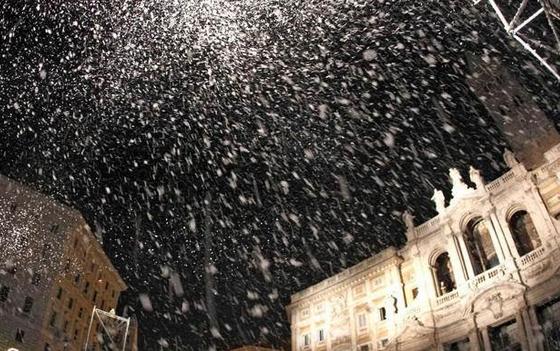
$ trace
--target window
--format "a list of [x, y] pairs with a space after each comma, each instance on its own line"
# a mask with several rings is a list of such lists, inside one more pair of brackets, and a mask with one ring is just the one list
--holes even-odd
[[456, 289], [456, 284], [453, 270], [450, 259], [448, 253], [445, 252], [439, 255], [436, 259], [434, 269], [436, 284], [437, 284], [436, 289], [439, 297]]
[[67, 333], [69, 322], [70, 321], [65, 320], [63, 326], [63, 333]]
[[464, 238], [467, 249], [472, 262], [475, 276], [498, 265], [499, 263], [495, 249], [493, 245], [488, 226], [485, 220], [477, 217], [469, 222]]
[[33, 304], [33, 298], [29, 297], [26, 297], [24, 301], [23, 309], [23, 313], [28, 313], [31, 311]]
[[62, 295], [63, 291], [61, 287], [59, 287], [57, 293], [56, 298], [60, 300], [62, 297]]
[[2, 286], [4, 287], [0, 288], [0, 302], [6, 302], [8, 299], [9, 294], [10, 290], [11, 289], [7, 286]]
[[57, 312], [53, 311], [50, 318], [49, 322], [49, 326], [54, 327], [56, 324], [57, 316]]
[[105, 290], [108, 290], [109, 284], [109, 282], [106, 282], [105, 285]]
[[22, 343], [24, 342], [25, 331], [23, 329], [17, 328], [16, 332], [15, 339], [17, 342]]
[[86, 296], [87, 295], [89, 291], [89, 284], [90, 286], [89, 282], [86, 282], [84, 287], [83, 292]]
[[41, 279], [41, 275], [38, 273], [34, 273], [32, 277], [32, 285], [36, 286], [39, 285]]
[[79, 329], [76, 328], [74, 331], [74, 335], [73, 339], [76, 340], [77, 340], [79, 332]]
[[491, 346], [492, 351], [521, 351], [521, 345], [517, 337], [518, 332], [516, 320], [511, 320], [496, 327], [491, 327], [488, 332], [490, 340]]
[[388, 344], [388, 340], [389, 339], [385, 338], [378, 341], [378, 349], [382, 349], [386, 348], [386, 347]]
[[46, 343], [44, 346], [44, 351], [52, 351], [52, 348], [51, 348], [49, 343]]
[[73, 298], [69, 298], [68, 305], [68, 309], [70, 309], [71, 310], [73, 306], [74, 302], [74, 299]]
[[320, 329], [318, 332], [318, 341], [321, 342], [325, 341], [325, 338], [324, 329]]
[[444, 351], [460, 351], [469, 350], [471, 349], [469, 341], [469, 339], [468, 338], [448, 344], [445, 344], [443, 348]]
[[82, 318], [83, 314], [83, 308], [81, 308], [79, 309], [78, 318]]
[[360, 351], [369, 351], [370, 349], [369, 344], [364, 344], [366, 345], [360, 345], [358, 349]]
[[560, 345], [560, 297], [537, 308], [537, 315], [539, 323], [542, 327], [542, 332], [544, 337], [545, 349], [547, 351], [551, 351], [558, 350], [558, 346]]
[[367, 328], [367, 321], [366, 314], [364, 313], [362, 313], [358, 315], [358, 325], [359, 329], [363, 329]]
[[306, 346], [310, 346], [311, 340], [310, 341], [310, 336], [309, 334], [305, 334], [303, 337], [303, 342], [304, 344], [302, 345]]
[[531, 218], [526, 211], [518, 211], [513, 215], [509, 221], [509, 227], [519, 256], [523, 256], [541, 246], [541, 241]]
[[97, 291], [94, 291], [93, 298], [92, 296], [92, 301], [95, 302], [97, 297], [97, 293], [98, 295]]
[[418, 288], [413, 288], [412, 291], [412, 297], [414, 301], [418, 296], [419, 291]]
[[386, 310], [385, 307], [381, 307], [380, 309], [379, 307], [379, 320], [382, 321], [386, 320], [387, 318]]
[[77, 273], [74, 279], [75, 284], [79, 284], [81, 276], [78, 272], [78, 275]]

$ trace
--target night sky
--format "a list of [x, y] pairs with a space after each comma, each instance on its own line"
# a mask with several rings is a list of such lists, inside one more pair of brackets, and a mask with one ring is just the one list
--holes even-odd
[[472, 7], [468, 1], [260, 0], [16, 0], [0, 2], [0, 172], [38, 189], [80, 210], [94, 230], [102, 234], [106, 251], [130, 287], [121, 302], [140, 322], [140, 350], [155, 350], [161, 346], [176, 350], [224, 349], [245, 343], [281, 346], [290, 342], [285, 307], [290, 295], [388, 247], [405, 243], [400, 216], [404, 209], [413, 211], [418, 224], [436, 214], [429, 199], [435, 186], [449, 194], [448, 167], [459, 167], [465, 178], [469, 164], [481, 169], [489, 181], [505, 170], [501, 157], [505, 141], [465, 82], [467, 51], [481, 57], [498, 57], [535, 95], [535, 102], [557, 121], [560, 86], [533, 59], [511, 44], [485, 6]]

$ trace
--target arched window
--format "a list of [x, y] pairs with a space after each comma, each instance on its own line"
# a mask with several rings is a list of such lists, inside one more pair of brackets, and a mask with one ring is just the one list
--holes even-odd
[[522, 256], [532, 251], [541, 246], [541, 241], [531, 218], [527, 212], [522, 210], [515, 213], [511, 217], [509, 221], [509, 227], [513, 237], [519, 256]]
[[464, 237], [469, 256], [473, 265], [474, 274], [477, 275], [485, 271], [498, 265], [499, 263], [495, 249], [491, 239], [490, 232], [486, 221], [481, 218], [472, 219], [467, 226], [465, 235]]
[[439, 296], [443, 295], [456, 289], [456, 283], [453, 270], [450, 259], [448, 253], [445, 252], [439, 255], [435, 261], [434, 266], [435, 278], [437, 286], [436, 287]]

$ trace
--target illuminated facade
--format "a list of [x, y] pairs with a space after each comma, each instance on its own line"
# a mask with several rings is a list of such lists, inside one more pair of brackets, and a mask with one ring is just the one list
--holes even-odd
[[[0, 178], [0, 349], [15, 348], [21, 351], [34, 351], [83, 350], [91, 315], [94, 305], [107, 311], [116, 307], [119, 296], [126, 286], [106, 255], [80, 213], [1, 175]], [[94, 325], [94, 331], [99, 327]]]
[[[407, 244], [401, 249], [390, 248], [320, 283], [294, 295], [288, 308], [291, 324], [293, 350], [369, 351], [370, 350], [558, 350], [560, 340], [560, 222], [556, 219], [560, 214], [560, 144], [545, 153], [546, 163], [530, 172], [508, 152], [505, 157], [512, 169], [492, 182], [486, 185], [475, 170], [471, 170], [471, 182], [477, 185], [476, 189], [467, 187], [454, 170], [450, 171], [454, 196], [447, 208], [440, 202], [440, 214], [420, 226], [414, 226], [410, 215], [403, 216], [407, 227]], [[434, 201], [440, 201], [436, 195]]]
[[504, 160], [510, 170], [491, 183], [486, 183], [478, 170], [471, 168], [469, 172], [471, 187], [464, 183], [457, 169], [450, 170], [452, 197], [447, 205], [443, 192], [436, 189], [432, 198], [439, 215], [416, 227], [412, 214], [404, 213], [407, 242], [403, 248], [389, 248], [362, 262], [332, 277], [293, 295], [287, 309], [291, 325], [293, 351], [452, 350], [499, 351], [503, 350], [552, 351], [560, 348], [560, 138], [554, 127], [515, 81], [494, 61], [484, 67], [472, 59], [469, 64], [474, 72], [468, 81], [472, 91], [480, 98], [516, 153], [505, 151]]

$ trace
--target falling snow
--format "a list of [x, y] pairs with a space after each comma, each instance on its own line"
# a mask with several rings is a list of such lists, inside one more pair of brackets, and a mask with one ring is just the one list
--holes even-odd
[[[123, 301], [140, 321], [140, 349], [223, 349], [232, 345], [260, 343], [279, 346], [289, 343], [289, 329], [284, 309], [290, 295], [355, 263], [384, 248], [404, 242], [401, 213], [408, 208], [421, 220], [435, 214], [429, 200], [435, 186], [448, 192], [447, 169], [467, 169], [472, 163], [490, 180], [504, 168], [500, 157], [504, 144], [492, 121], [464, 81], [469, 69], [464, 53], [471, 52], [484, 59], [497, 56], [537, 95], [535, 99], [544, 110], [558, 119], [559, 86], [501, 33], [489, 11], [462, 1], [330, 0], [323, 1], [231, 0], [91, 0], [64, 1], [12, 0], [0, 5], [0, 172], [33, 186], [82, 212], [103, 241], [105, 249], [130, 287]], [[27, 227], [18, 224], [9, 240], [0, 237], [0, 247], [6, 247], [4, 267], [9, 266], [11, 257], [26, 253], [18, 239]], [[10, 212], [0, 206], [0, 220]]]

